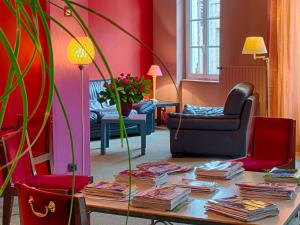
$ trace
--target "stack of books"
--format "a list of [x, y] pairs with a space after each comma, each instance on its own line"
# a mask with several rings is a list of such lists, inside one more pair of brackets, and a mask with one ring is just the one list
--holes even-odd
[[208, 203], [206, 205], [206, 209], [219, 213], [223, 215], [227, 216], [246, 222], [250, 222], [261, 219], [271, 216], [275, 216], [279, 214], [279, 208], [274, 204], [256, 200], [251, 199], [247, 199], [235, 196], [231, 197], [213, 200], [208, 200]]
[[157, 173], [169, 173], [167, 174], [186, 172], [191, 170], [194, 168], [191, 166], [183, 166], [177, 165], [173, 163], [166, 161], [162, 161], [158, 162], [149, 162], [138, 164], [137, 167], [138, 168], [142, 170], [149, 171]]
[[[156, 186], [164, 184], [168, 182], [168, 175], [165, 173], [161, 173], [141, 170], [139, 169], [135, 169], [131, 170], [131, 181], [137, 184], [141, 184], [154, 185]], [[129, 170], [124, 170], [115, 175], [114, 176], [116, 181], [123, 182], [129, 182]]]
[[268, 198], [287, 199], [294, 199], [296, 195], [296, 192], [297, 184], [287, 183], [238, 183], [237, 186], [239, 187], [241, 196], [243, 197], [250, 198]]
[[[126, 183], [122, 183], [114, 181], [96, 181], [91, 184], [87, 185], [82, 191], [84, 194], [94, 196], [108, 198], [119, 200], [128, 200], [129, 195], [129, 191], [130, 189], [128, 184]], [[131, 195], [133, 195], [137, 193], [137, 189], [135, 185], [131, 185]]]
[[211, 193], [215, 191], [217, 189], [218, 185], [216, 182], [212, 182], [202, 181], [197, 180], [188, 178], [182, 178], [181, 182], [174, 184], [178, 187], [186, 188], [190, 188], [192, 192], [206, 192]]
[[195, 175], [199, 178], [205, 178], [224, 179], [230, 179], [234, 177], [236, 175], [244, 171], [244, 168], [241, 166], [244, 165], [240, 162], [218, 161], [212, 161], [204, 164], [198, 167], [196, 167], [195, 171]]
[[160, 210], [165, 211], [170, 211], [177, 207], [177, 206], [186, 202], [187, 202], [189, 194], [191, 190], [187, 188], [181, 188], [177, 187], [174, 185], [166, 185], [168, 186], [154, 187], [139, 193], [134, 196], [132, 200], [132, 206], [142, 208], [148, 208]]
[[274, 168], [265, 175], [264, 178], [266, 182], [285, 183], [295, 183], [299, 185], [300, 183], [300, 170], [296, 169], [282, 169], [274, 167]]

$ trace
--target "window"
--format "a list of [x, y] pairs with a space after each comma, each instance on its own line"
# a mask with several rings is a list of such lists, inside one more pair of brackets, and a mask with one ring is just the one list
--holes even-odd
[[187, 70], [187, 79], [218, 80], [219, 71], [218, 67], [219, 67], [220, 38], [220, 0], [187, 0], [187, 7], [186, 19], [187, 23], [186, 50], [187, 55], [186, 56], [187, 62], [186, 66]]

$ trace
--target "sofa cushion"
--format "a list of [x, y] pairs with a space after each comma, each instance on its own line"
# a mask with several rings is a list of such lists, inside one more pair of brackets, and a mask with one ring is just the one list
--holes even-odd
[[233, 87], [228, 96], [224, 107], [224, 114], [227, 115], [240, 115], [243, 109], [244, 104], [248, 97], [252, 95], [253, 93], [254, 87], [252, 84], [245, 82], [244, 83], [240, 83]]

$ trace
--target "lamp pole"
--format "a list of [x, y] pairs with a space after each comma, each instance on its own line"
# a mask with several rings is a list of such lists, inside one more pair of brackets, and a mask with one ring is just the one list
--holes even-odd
[[85, 144], [84, 137], [85, 139], [85, 134], [84, 127], [85, 129], [84, 116], [84, 98], [83, 81], [84, 81], [83, 76], [83, 71], [84, 67], [83, 65], [79, 65], [78, 67], [81, 72], [81, 122], [82, 140], [82, 175], [86, 174], [85, 173]]
[[258, 56], [255, 54], [253, 54], [254, 60], [259, 59], [261, 59], [265, 61], [266, 65], [266, 104], [267, 102], [266, 107], [266, 116], [269, 117], [270, 115], [270, 93], [269, 89], [270, 79], [270, 71], [269, 58], [265, 56]]

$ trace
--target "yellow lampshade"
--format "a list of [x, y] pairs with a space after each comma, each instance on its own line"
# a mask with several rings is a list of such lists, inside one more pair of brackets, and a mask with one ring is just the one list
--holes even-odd
[[242, 54], [266, 54], [267, 52], [267, 51], [263, 37], [247, 37], [245, 41], [244, 46], [242, 52]]
[[93, 60], [95, 55], [94, 48], [93, 44], [89, 37], [84, 36], [82, 37], [77, 37], [77, 40], [81, 43], [79, 44], [76, 40], [76, 39], [72, 38], [68, 46], [67, 51], [67, 55], [68, 59], [72, 64], [79, 65], [85, 65], [90, 64]]

